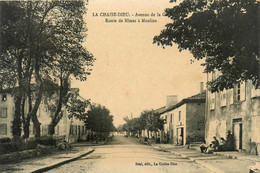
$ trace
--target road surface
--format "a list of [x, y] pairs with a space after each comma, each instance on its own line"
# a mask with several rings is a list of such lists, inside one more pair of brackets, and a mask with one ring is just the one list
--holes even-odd
[[91, 154], [78, 160], [64, 165], [55, 169], [48, 171], [58, 173], [73, 172], [101, 173], [150, 173], [154, 172], [159, 173], [206, 173], [210, 171], [203, 167], [190, 160], [171, 153], [158, 150], [150, 146], [139, 144], [136, 139], [128, 138], [124, 137], [120, 135], [116, 135], [113, 140], [106, 145], [94, 147], [95, 151]]

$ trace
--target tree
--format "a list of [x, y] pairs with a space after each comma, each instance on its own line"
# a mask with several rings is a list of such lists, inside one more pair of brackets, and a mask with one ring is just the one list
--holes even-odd
[[[253, 84], [257, 87], [259, 86], [260, 73], [259, 44], [259, 5], [260, 3], [255, 0], [240, 0], [218, 1], [211, 0], [207, 1], [197, 0], [183, 0], [182, 2], [172, 8], [167, 8], [165, 11], [165, 16], [169, 17], [172, 21], [172, 23], [168, 23], [165, 29], [161, 31], [160, 35], [154, 37], [154, 43], [164, 46], [172, 46], [173, 43], [177, 44], [180, 51], [185, 50], [189, 50], [197, 60], [205, 58], [206, 62], [204, 65], [207, 73], [217, 70], [223, 74], [211, 82], [209, 82], [212, 91], [217, 91], [232, 88], [235, 83], [245, 80], [252, 80]], [[175, 2], [175, 0], [171, 0], [171, 2]]]
[[[141, 116], [140, 116], [143, 128], [143, 129], [147, 129], [149, 131], [156, 132], [161, 129], [163, 129], [163, 125], [164, 123], [162, 119], [160, 119], [160, 114], [157, 113], [152, 110], [146, 110], [141, 113]], [[147, 134], [149, 135], [149, 133]], [[147, 137], [149, 138], [149, 136]]]
[[[94, 58], [81, 44], [85, 36], [85, 24], [83, 18], [86, 9], [83, 1], [22, 1], [18, 2], [1, 2], [1, 26], [0, 31], [1, 45], [7, 45], [1, 47], [1, 64], [12, 64], [6, 66], [1, 70], [0, 79], [3, 87], [11, 86], [13, 88], [18, 85], [16, 93], [15, 112], [13, 124], [13, 136], [20, 136], [21, 132], [20, 124], [21, 106], [24, 99], [29, 100], [29, 112], [26, 119], [23, 114], [24, 129], [28, 129], [30, 123], [30, 119], [32, 119], [36, 133], [36, 137], [40, 137], [40, 124], [36, 115], [44, 93], [44, 88], [51, 82], [59, 86], [58, 93], [59, 94], [55, 113], [52, 118], [51, 126], [55, 126], [58, 122], [60, 116], [62, 104], [66, 103], [66, 97], [72, 76], [79, 80], [85, 81], [88, 74], [89, 75]], [[32, 82], [35, 86], [32, 91], [31, 87]], [[32, 95], [36, 96], [33, 103]], [[9, 73], [11, 77], [7, 77]]]
[[118, 125], [118, 127], [116, 129], [117, 132], [123, 132], [124, 130], [124, 125]]
[[66, 108], [68, 112], [68, 117], [70, 118], [74, 117], [81, 120], [86, 120], [87, 118], [87, 110], [90, 105], [90, 101], [88, 100], [83, 100], [78, 98], [77, 95], [71, 95], [68, 102], [66, 106]]
[[97, 132], [98, 138], [102, 136], [102, 134], [104, 134], [106, 139], [108, 137], [109, 133], [115, 130], [115, 128], [113, 124], [113, 117], [114, 116], [110, 115], [110, 111], [105, 107], [98, 104], [98, 105], [93, 104], [91, 105], [90, 106], [90, 110], [88, 110], [87, 115], [87, 119], [86, 117], [85, 124], [86, 128], [94, 131]]
[[130, 119], [127, 115], [124, 119], [125, 123], [126, 122], [123, 126], [123, 129], [129, 133], [129, 132], [133, 132], [131, 133], [135, 134], [139, 132], [139, 135], [141, 135], [141, 131], [146, 129], [149, 131], [156, 132], [160, 129], [163, 129], [163, 124], [164, 124], [163, 120], [160, 119], [160, 114], [157, 113], [152, 110], [144, 110], [138, 118], [134, 118]]
[[132, 135], [138, 134], [139, 132], [139, 136], [142, 129], [140, 122], [140, 118], [132, 118], [130, 119], [127, 115], [124, 119], [125, 123], [126, 122], [124, 126], [123, 125], [125, 132], [126, 130], [129, 134], [131, 131]]

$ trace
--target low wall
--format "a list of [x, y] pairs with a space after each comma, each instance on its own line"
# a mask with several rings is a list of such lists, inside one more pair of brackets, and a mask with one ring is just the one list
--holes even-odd
[[12, 153], [8, 154], [0, 155], [0, 163], [9, 163], [18, 161], [23, 159], [28, 158], [39, 156], [51, 153], [52, 152], [57, 150], [56, 147], [52, 146], [48, 146], [48, 147], [34, 149], [30, 150], [26, 150]]

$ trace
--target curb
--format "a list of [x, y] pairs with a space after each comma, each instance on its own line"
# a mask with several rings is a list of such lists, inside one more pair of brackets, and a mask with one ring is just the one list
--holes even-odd
[[162, 147], [152, 146], [154, 148], [160, 149], [171, 153], [177, 155], [188, 159], [206, 168], [215, 173], [225, 173], [225, 172], [217, 168], [216, 168], [213, 166], [203, 161], [192, 158], [189, 157], [183, 154], [181, 154], [177, 152], [175, 152], [161, 148]]
[[244, 159], [239, 159], [238, 157], [226, 154], [222, 154], [214, 152], [212, 153], [216, 155], [222, 156], [229, 157], [227, 158], [234, 159], [242, 160]]
[[188, 159], [206, 168], [215, 173], [225, 173], [225, 172], [217, 168], [216, 168], [213, 166], [201, 160], [198, 160], [187, 156], [183, 154], [181, 154], [177, 152], [168, 151], [171, 153], [176, 154], [174, 155], [178, 155], [180, 156]]
[[77, 160], [95, 151], [96, 150], [92, 149], [86, 153], [80, 155], [76, 157], [66, 160], [60, 162], [50, 166], [47, 166], [43, 168], [41, 168], [37, 170], [30, 172], [33, 173], [40, 173], [45, 172], [58, 167], [70, 162]]

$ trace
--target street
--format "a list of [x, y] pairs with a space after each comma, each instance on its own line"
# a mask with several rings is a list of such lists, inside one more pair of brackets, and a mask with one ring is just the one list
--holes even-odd
[[141, 172], [177, 172], [175, 173], [183, 172], [196, 172], [200, 173], [203, 172], [211, 172], [203, 167], [190, 160], [171, 153], [158, 150], [150, 146], [139, 144], [136, 139], [131, 138], [127, 138], [120, 135], [116, 135], [113, 140], [106, 145], [94, 147], [95, 151], [92, 153], [78, 160], [64, 165], [55, 169], [50, 170], [49, 172], [56, 172], [60, 173], [65, 172], [80, 172], [99, 173], [106, 172], [110, 173]]

